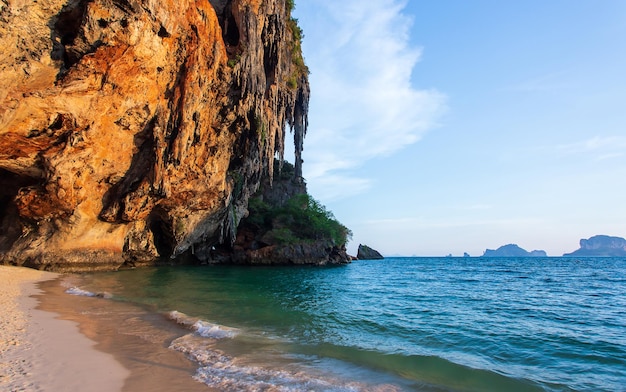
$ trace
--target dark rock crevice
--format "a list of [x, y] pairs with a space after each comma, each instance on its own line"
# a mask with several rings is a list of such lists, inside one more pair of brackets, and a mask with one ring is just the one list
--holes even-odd
[[27, 176], [22, 176], [0, 168], [0, 252], [9, 250], [22, 233], [22, 225], [19, 218], [19, 212], [15, 202], [15, 198], [21, 189], [30, 186], [36, 185], [41, 180]]
[[239, 29], [235, 20], [231, 12], [227, 11], [224, 19], [223, 28], [223, 35], [225, 44], [231, 47], [239, 47], [240, 37]]
[[82, 27], [85, 20], [88, 5], [92, 0], [72, 0], [66, 4], [60, 12], [50, 20], [51, 38], [53, 45], [51, 56], [52, 60], [61, 60], [63, 64], [62, 70], [66, 70], [70, 68], [79, 61], [86, 54], [95, 51], [95, 45], [91, 45], [85, 42], [82, 31]]
[[102, 201], [103, 209], [99, 215], [100, 219], [110, 223], [115, 223], [130, 222], [138, 219], [137, 214], [133, 214], [131, 210], [139, 210], [146, 211], [152, 196], [149, 185], [153, 176], [152, 170], [153, 170], [155, 163], [154, 138], [153, 134], [156, 121], [156, 118], [152, 118], [148, 123], [142, 132], [135, 135], [134, 142], [137, 148], [137, 152], [133, 157], [129, 168], [120, 181], [114, 184], [105, 194]]
[[172, 223], [169, 219], [167, 212], [162, 209], [158, 208], [153, 210], [148, 219], [149, 229], [153, 236], [155, 246], [159, 255], [163, 257], [167, 257], [173, 253], [176, 242], [174, 237], [172, 234], [174, 230]]

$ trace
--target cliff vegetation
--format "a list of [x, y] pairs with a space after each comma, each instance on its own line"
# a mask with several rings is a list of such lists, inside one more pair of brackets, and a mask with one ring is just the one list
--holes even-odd
[[305, 183], [293, 176], [295, 167], [285, 161], [281, 172], [275, 173], [272, 184], [267, 177], [263, 182], [259, 190], [249, 201], [249, 215], [241, 221], [233, 251], [220, 249], [216, 258], [210, 262], [229, 262], [251, 264], [342, 264], [350, 261], [345, 246], [352, 235], [351, 231], [337, 220], [323, 205], [308, 194]]

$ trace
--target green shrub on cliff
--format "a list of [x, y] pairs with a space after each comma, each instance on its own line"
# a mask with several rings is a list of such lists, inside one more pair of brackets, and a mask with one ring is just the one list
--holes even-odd
[[288, 17], [289, 17], [287, 25], [292, 35], [291, 51], [292, 63], [294, 68], [290, 77], [287, 81], [288, 86], [293, 89], [297, 88], [297, 81], [301, 76], [305, 76], [309, 74], [309, 70], [305, 63], [302, 52], [302, 41], [304, 37], [304, 33], [298, 22], [298, 19], [292, 16], [292, 12], [295, 7], [295, 3], [294, 0], [287, 0], [286, 3], [288, 10]]
[[333, 214], [329, 211], [318, 201], [307, 194], [293, 196], [283, 207], [272, 207], [257, 197], [250, 199], [249, 206], [250, 214], [246, 221], [265, 231], [272, 231], [275, 239], [280, 243], [294, 243], [298, 242], [329, 239], [333, 241], [335, 245], [344, 246], [351, 237], [353, 232], [336, 220]]
[[294, 72], [292, 73], [292, 77], [295, 77], [309, 74], [309, 70], [305, 63], [302, 52], [302, 39], [304, 38], [304, 34], [302, 29], [298, 23], [298, 19], [292, 17], [289, 19], [288, 26], [292, 33], [292, 38], [293, 38], [291, 47], [292, 63], [295, 68]]

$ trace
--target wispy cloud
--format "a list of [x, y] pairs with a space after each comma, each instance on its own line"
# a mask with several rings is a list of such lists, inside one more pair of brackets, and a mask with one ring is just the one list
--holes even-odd
[[311, 73], [312, 94], [310, 116], [310, 130], [305, 143], [305, 175], [314, 194], [322, 199], [338, 197], [337, 187], [344, 188], [343, 196], [365, 191], [371, 182], [366, 178], [354, 178], [353, 170], [366, 161], [376, 157], [391, 154], [407, 145], [417, 142], [425, 132], [435, 127], [439, 117], [445, 109], [445, 96], [435, 90], [416, 89], [411, 82], [411, 75], [422, 54], [422, 49], [410, 45], [409, 36], [412, 20], [402, 13], [406, 2], [395, 0], [377, 0], [365, 2], [358, 0], [306, 0], [298, 3], [297, 14], [305, 32], [304, 51]]
[[626, 152], [626, 137], [620, 136], [607, 136], [603, 137], [597, 136], [583, 141], [567, 144], [563, 144], [556, 147], [558, 151], [567, 154], [592, 154], [596, 160], [605, 160], [624, 156]]
[[457, 206], [457, 209], [461, 210], [472, 211], [484, 211], [489, 210], [493, 208], [493, 206], [489, 204], [472, 204], [470, 205], [461, 205]]
[[622, 157], [626, 155], [625, 153], [606, 153], [608, 154], [603, 154], [596, 157], [597, 160], [600, 161], [613, 159]]

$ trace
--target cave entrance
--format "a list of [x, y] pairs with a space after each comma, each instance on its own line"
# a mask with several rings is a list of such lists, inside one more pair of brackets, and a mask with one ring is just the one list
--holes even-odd
[[209, 2], [213, 7], [220, 21], [221, 22], [223, 18], [224, 10], [225, 12], [226, 7], [230, 6], [230, 4], [232, 0], [209, 0]]
[[19, 175], [4, 169], [0, 169], [0, 252], [5, 252], [9, 250], [22, 233], [22, 225], [17, 206], [15, 202], [15, 198], [21, 188], [37, 184], [38, 180], [29, 176]]
[[149, 228], [153, 235], [155, 247], [160, 256], [164, 258], [170, 257], [173, 253], [175, 244], [175, 240], [173, 236], [172, 223], [167, 217], [167, 213], [160, 208], [156, 208], [151, 214], [149, 218]]

